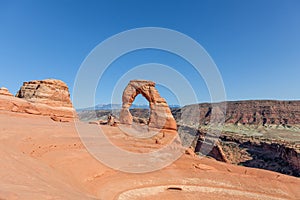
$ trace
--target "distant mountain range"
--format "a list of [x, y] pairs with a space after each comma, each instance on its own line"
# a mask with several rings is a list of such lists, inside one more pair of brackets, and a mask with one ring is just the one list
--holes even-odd
[[[122, 107], [122, 105], [120, 104], [99, 104], [94, 107], [90, 107], [84, 108], [76, 109], [77, 111], [94, 110], [108, 110], [121, 109]], [[132, 104], [130, 108], [131, 109], [149, 109], [149, 105], [147, 104]], [[173, 104], [168, 106], [171, 108], [180, 108], [180, 106], [175, 104]]]

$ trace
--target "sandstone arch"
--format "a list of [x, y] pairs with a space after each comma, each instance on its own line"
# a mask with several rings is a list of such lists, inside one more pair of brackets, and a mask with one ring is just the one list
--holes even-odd
[[142, 95], [148, 100], [150, 109], [149, 127], [162, 129], [166, 129], [177, 130], [177, 127], [175, 119], [173, 117], [169, 107], [165, 99], [161, 97], [159, 93], [155, 87], [155, 83], [151, 81], [141, 80], [131, 80], [128, 84], [123, 93], [122, 100], [122, 109], [120, 113], [120, 124], [127, 124], [131, 125], [133, 120], [129, 109], [137, 95], [140, 94]]

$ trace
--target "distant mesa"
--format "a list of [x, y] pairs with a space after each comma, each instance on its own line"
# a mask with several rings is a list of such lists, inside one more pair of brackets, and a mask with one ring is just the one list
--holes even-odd
[[181, 117], [179, 113], [184, 113], [188, 114], [190, 118], [198, 117], [200, 125], [205, 125], [209, 124], [212, 116], [212, 108], [217, 109], [223, 107], [226, 103], [225, 124], [244, 125], [269, 126], [283, 126], [300, 125], [300, 101], [286, 101], [264, 100], [249, 100], [247, 101], [233, 101], [217, 103], [205, 103], [190, 105], [184, 107], [173, 111], [176, 119]]
[[123, 93], [122, 100], [122, 109], [120, 113], [120, 124], [127, 124], [131, 125], [133, 122], [133, 118], [129, 110], [130, 107], [135, 99], [137, 95], [141, 94], [142, 96], [146, 98], [149, 103], [150, 109], [149, 127], [153, 128], [166, 129], [177, 130], [177, 126], [175, 120], [165, 99], [161, 97], [159, 93], [155, 87], [155, 83], [151, 81], [143, 80], [131, 80], [128, 84]]
[[26, 82], [24, 82], [20, 89], [17, 93], [15, 97], [5, 88], [0, 88], [0, 110], [4, 110], [14, 112], [25, 113], [37, 115], [41, 115], [50, 116], [54, 121], [58, 121], [63, 122], [72, 121], [77, 116], [70, 99], [70, 94], [67, 85], [63, 81], [52, 79], [48, 79], [44, 80], [37, 80]]

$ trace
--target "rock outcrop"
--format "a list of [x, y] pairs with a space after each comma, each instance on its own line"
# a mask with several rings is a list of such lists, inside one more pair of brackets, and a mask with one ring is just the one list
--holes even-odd
[[26, 82], [23, 83], [23, 85], [20, 89], [16, 95], [16, 97], [25, 99], [33, 103], [42, 103], [50, 106], [59, 107], [68, 107], [72, 108], [72, 104], [70, 99], [70, 95], [68, 89], [68, 87], [63, 81], [51, 79], [48, 79], [44, 80], [37, 80]]
[[[213, 106], [224, 106], [224, 103], [220, 104], [205, 104], [190, 105], [180, 108], [171, 109], [178, 125], [178, 132], [183, 145], [187, 147], [192, 146], [198, 154], [206, 155], [220, 161], [249, 167], [260, 168], [300, 177], [300, 125], [299, 121], [300, 105], [300, 101], [288, 101], [252, 100], [250, 101], [244, 101], [226, 102], [227, 106], [226, 119], [220, 135], [216, 136], [208, 134], [210, 129], [210, 120]], [[129, 109], [134, 121], [138, 123], [143, 123], [143, 120], [149, 118], [149, 109]], [[78, 114], [84, 119], [98, 119], [102, 116], [106, 116], [111, 111], [103, 110], [85, 111]], [[193, 124], [189, 122], [190, 118], [192, 122], [199, 120], [199, 124]], [[186, 116], [187, 120], [183, 120]]]
[[114, 116], [110, 115], [109, 115], [107, 120], [107, 124], [111, 126], [114, 126], [116, 124]]
[[76, 113], [71, 103], [70, 96], [67, 85], [63, 82], [59, 80], [47, 79], [48, 80], [36, 81], [24, 82], [23, 86], [20, 89], [15, 97], [11, 95], [0, 95], [0, 110], [23, 113], [38, 115], [50, 116], [52, 120], [62, 122], [72, 121], [73, 119], [77, 117]]
[[260, 168], [278, 172], [298, 177], [300, 177], [300, 145], [298, 141], [292, 142], [285, 141], [281, 139], [269, 139], [265, 137], [261, 136], [253, 137], [242, 134], [235, 134], [226, 132], [228, 133], [223, 133], [220, 137], [220, 149], [222, 149], [224, 153], [224, 157], [231, 163], [245, 166], [249, 167]]
[[7, 88], [3, 87], [1, 87], [0, 90], [0, 95], [13, 96], [9, 91]]
[[186, 106], [182, 108], [173, 110], [173, 115], [174, 113], [176, 120], [181, 118], [181, 113], [190, 114], [189, 118], [198, 117], [200, 125], [206, 125], [210, 123], [212, 111], [212, 108], [216, 108], [221, 107], [226, 105], [226, 113], [225, 122], [226, 124], [247, 125], [269, 126], [276, 125], [286, 126], [299, 125], [300, 123], [300, 101], [286, 101], [264, 100], [252, 100], [248, 101], [239, 101], [225, 102], [212, 104], [206, 103], [191, 105]]
[[[221, 161], [245, 166], [265, 169], [300, 177], [300, 101], [284, 101], [262, 100], [253, 100], [249, 101], [238, 101], [213, 104], [204, 103], [204, 104], [189, 105], [179, 109], [175, 109], [172, 111], [181, 131], [186, 129], [183, 133], [179, 132], [183, 141], [197, 139], [192, 145], [199, 154], [207, 155]], [[210, 136], [210, 128], [213, 129], [211, 125], [212, 109], [227, 104], [225, 122], [220, 135], [214, 136]], [[185, 117], [188, 119], [199, 119], [199, 124], [195, 125], [189, 124], [189, 121], [181, 119]], [[211, 152], [206, 152], [202, 146], [207, 143], [210, 144]], [[189, 116], [182, 116], [182, 113]], [[210, 141], [210, 137], [215, 140]]]
[[[53, 123], [44, 117], [27, 117], [23, 115], [0, 112], [0, 156], [1, 160], [0, 169], [0, 200], [41, 200], [45, 199], [66, 200], [95, 200], [99, 199], [110, 200], [135, 200], [140, 199], [144, 200], [155, 199], [175, 200], [188, 199], [209, 199], [270, 200], [293, 200], [300, 199], [300, 179], [264, 170], [254, 169], [218, 162], [212, 159], [204, 158], [200, 159], [193, 153], [193, 149], [187, 149], [187, 152], [168, 165], [164, 165], [161, 169], [146, 173], [139, 171], [134, 173], [122, 172], [122, 168], [131, 169], [137, 165], [142, 169], [146, 168], [150, 169], [158, 165], [166, 159], [173, 157], [172, 150], [176, 150], [177, 145], [172, 147], [168, 153], [160, 153], [160, 150], [169, 145], [173, 137], [166, 132], [173, 132], [165, 129], [157, 135], [157, 139], [153, 138], [137, 138], [129, 136], [118, 128], [103, 125], [101, 129], [105, 135], [97, 134], [99, 127], [80, 122], [80, 130], [87, 130], [86, 139], [88, 147], [92, 147], [94, 153], [99, 153], [115, 163], [120, 163], [115, 168], [96, 159], [86, 147], [73, 125], [62, 125], [58, 123]], [[118, 151], [122, 150], [127, 156], [111, 151], [107, 142], [111, 143]], [[149, 158], [149, 162], [144, 162], [143, 155]], [[132, 154], [138, 156], [136, 161], [131, 158]]]
[[122, 109], [120, 113], [120, 123], [127, 124], [131, 125], [133, 122], [133, 118], [129, 110], [130, 107], [134, 100], [136, 96], [140, 94], [144, 96], [149, 102], [150, 110], [149, 127], [161, 129], [167, 129], [176, 130], [177, 128], [176, 122], [165, 99], [161, 97], [159, 93], [155, 87], [155, 83], [151, 81], [141, 80], [131, 80], [123, 92], [122, 101]]

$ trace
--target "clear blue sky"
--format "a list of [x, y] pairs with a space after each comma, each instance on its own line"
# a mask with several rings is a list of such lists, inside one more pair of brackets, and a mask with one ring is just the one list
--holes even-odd
[[[228, 100], [255, 99], [300, 99], [300, 1], [282, 0], [252, 0], [218, 1], [184, 0], [180, 1], [172, 0], [150, 0], [88, 1], [44, 0], [28, 1], [0, 0], [0, 85], [8, 88], [12, 93], [16, 93], [23, 81], [50, 78], [61, 79], [67, 83], [71, 92], [77, 71], [85, 58], [94, 47], [107, 38], [122, 31], [134, 28], [151, 26], [170, 28], [181, 32], [193, 38], [203, 46], [214, 60], [220, 71], [223, 78]], [[137, 65], [150, 62], [157, 62], [181, 68], [188, 74], [192, 73], [183, 61], [167, 53], [149, 50], [122, 57], [114, 63], [115, 67], [112, 72], [120, 76], [127, 70]], [[110, 97], [107, 93], [111, 92], [115, 81], [119, 80], [114, 76], [107, 74], [105, 87], [99, 86], [96, 98], [97, 103], [110, 103]], [[210, 101], [204, 84], [202, 83], [197, 85], [197, 95], [200, 101]], [[161, 91], [170, 104], [177, 103], [174, 97], [165, 91]]]

